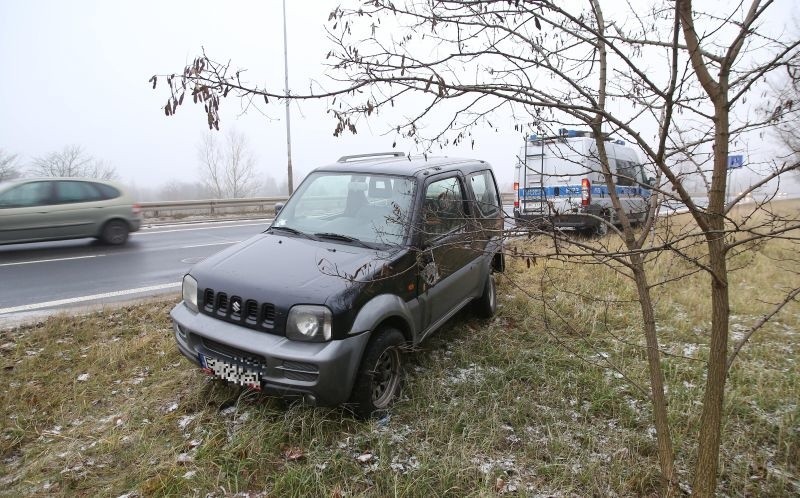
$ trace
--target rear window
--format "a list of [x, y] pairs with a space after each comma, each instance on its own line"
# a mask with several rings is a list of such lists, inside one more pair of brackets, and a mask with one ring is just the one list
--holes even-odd
[[103, 200], [113, 199], [121, 196], [121, 192], [114, 187], [109, 185], [97, 183], [90, 184], [99, 191]]

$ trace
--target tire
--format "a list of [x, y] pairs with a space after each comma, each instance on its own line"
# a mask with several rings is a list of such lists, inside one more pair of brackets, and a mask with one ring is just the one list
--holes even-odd
[[350, 400], [352, 410], [359, 417], [365, 419], [385, 411], [390, 407], [398, 394], [402, 383], [402, 359], [401, 348], [405, 343], [405, 339], [401, 332], [392, 328], [387, 328], [378, 331], [370, 341], [363, 355]]
[[494, 274], [490, 272], [487, 278], [482, 295], [475, 302], [475, 310], [478, 315], [483, 318], [490, 318], [495, 315], [497, 308], [496, 283], [495, 282]]
[[127, 223], [121, 220], [110, 220], [103, 227], [100, 238], [105, 243], [111, 245], [119, 245], [123, 244], [127, 241], [129, 234], [129, 228]]

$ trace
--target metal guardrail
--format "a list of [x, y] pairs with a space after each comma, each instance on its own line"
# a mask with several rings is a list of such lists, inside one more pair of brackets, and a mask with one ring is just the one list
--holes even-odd
[[284, 202], [289, 198], [286, 196], [272, 197], [228, 199], [188, 200], [182, 201], [143, 202], [139, 203], [145, 218], [185, 217], [190, 216], [207, 215], [212, 217], [231, 213], [242, 214], [259, 214], [270, 215], [274, 214], [274, 207], [277, 202]]
[[[279, 202], [284, 202], [289, 198], [286, 196], [228, 199], [213, 199], [178, 201], [144, 202], [140, 203], [145, 218], [179, 218], [193, 216], [207, 216], [214, 217], [228, 214], [245, 215], [261, 215], [270, 216], [274, 214], [274, 205]], [[510, 204], [514, 197], [513, 193], [501, 193], [503, 204]]]

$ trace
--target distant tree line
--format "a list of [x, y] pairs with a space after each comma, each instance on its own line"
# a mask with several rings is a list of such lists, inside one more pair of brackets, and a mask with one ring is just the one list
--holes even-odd
[[0, 148], [0, 182], [25, 176], [46, 177], [76, 177], [95, 178], [108, 180], [117, 178], [116, 169], [106, 161], [96, 158], [89, 154], [80, 145], [68, 145], [57, 151], [53, 151], [44, 155], [33, 158], [28, 165], [23, 165], [18, 155]]
[[[235, 130], [231, 130], [222, 137], [208, 133], [203, 135], [197, 146], [197, 174], [192, 181], [169, 179], [164, 184], [153, 187], [139, 187], [135, 185], [127, 185], [135, 198], [141, 201], [159, 201], [279, 196], [288, 194], [288, 185], [285, 179], [279, 183], [276, 179], [261, 173], [256, 165], [256, 159], [245, 135]], [[16, 153], [0, 148], [0, 182], [23, 177], [79, 177], [112, 180], [119, 177], [115, 168], [106, 161], [94, 157], [78, 145], [68, 145], [59, 150], [35, 157], [25, 164]]]

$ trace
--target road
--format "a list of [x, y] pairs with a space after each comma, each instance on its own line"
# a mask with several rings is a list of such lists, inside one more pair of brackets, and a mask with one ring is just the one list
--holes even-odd
[[106, 246], [91, 239], [68, 241], [0, 246], [0, 326], [19, 321], [23, 318], [49, 313], [56, 309], [91, 306], [169, 293], [179, 295], [181, 278], [190, 266], [212, 254], [262, 231], [267, 227], [270, 220], [241, 220], [233, 222], [223, 222], [164, 225], [144, 228], [140, 231], [132, 234], [127, 244], [121, 247]]

